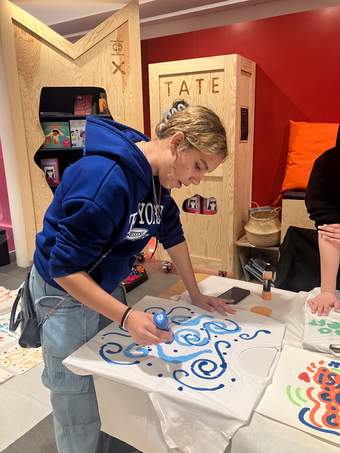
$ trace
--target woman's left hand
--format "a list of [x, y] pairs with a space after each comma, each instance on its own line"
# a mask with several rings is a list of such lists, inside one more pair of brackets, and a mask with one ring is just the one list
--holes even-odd
[[201, 293], [191, 297], [192, 303], [197, 306], [201, 308], [210, 312], [216, 311], [222, 315], [231, 314], [236, 313], [236, 310], [228, 306], [228, 301], [224, 299], [220, 299], [212, 296], [208, 296]]

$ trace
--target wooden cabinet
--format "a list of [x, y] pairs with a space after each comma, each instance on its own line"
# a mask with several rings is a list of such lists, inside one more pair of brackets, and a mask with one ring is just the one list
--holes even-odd
[[4, 91], [9, 100], [9, 109], [8, 114], [11, 118], [11, 128], [1, 126], [0, 135], [4, 145], [6, 177], [9, 192], [16, 193], [16, 197], [10, 197], [10, 205], [18, 265], [28, 265], [32, 257], [36, 232], [41, 229], [43, 216], [52, 196], [51, 191], [46, 182], [44, 174], [34, 161], [34, 156], [45, 140], [39, 117], [39, 105], [42, 90], [47, 87], [99, 87], [106, 92], [110, 112], [115, 119], [138, 129], [143, 129], [139, 12], [138, 2], [134, 1], [107, 19], [76, 42], [72, 43], [7, 0], [2, 0], [0, 4], [0, 57], [3, 61], [6, 84]]
[[107, 107], [106, 94], [102, 88], [94, 87], [85, 87], [49, 87], [43, 88], [41, 92], [39, 113], [41, 126], [45, 134], [45, 141], [36, 153], [34, 157], [35, 162], [43, 171], [47, 182], [53, 193], [59, 184], [65, 169], [83, 156], [84, 151], [86, 128], [86, 117], [89, 115], [94, 115], [101, 118], [111, 118], [110, 114]]
[[[202, 105], [210, 108], [218, 114], [224, 123], [227, 131], [228, 157], [214, 172], [206, 175], [200, 185], [173, 190], [172, 194], [181, 211], [181, 218], [193, 263], [217, 270], [231, 271], [240, 276], [240, 269], [235, 248], [235, 241], [240, 235], [248, 216], [248, 208], [251, 203], [253, 144], [255, 71], [255, 63], [239, 55], [226, 55], [213, 57], [169, 62], [149, 65], [151, 127], [153, 132], [162, 114], [170, 107], [175, 99], [183, 98], [193, 105]], [[215, 197], [217, 204], [217, 212], [213, 215], [194, 214], [183, 211], [184, 201], [197, 194], [205, 198]], [[161, 247], [157, 258], [169, 259]]]

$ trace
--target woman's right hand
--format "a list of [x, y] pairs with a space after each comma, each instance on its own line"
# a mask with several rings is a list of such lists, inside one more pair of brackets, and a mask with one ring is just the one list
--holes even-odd
[[125, 324], [125, 328], [130, 334], [135, 343], [141, 345], [149, 345], [156, 344], [164, 342], [170, 342], [173, 337], [173, 333], [170, 331], [164, 331], [157, 328], [154, 323], [153, 318], [151, 314], [136, 310], [132, 310]]

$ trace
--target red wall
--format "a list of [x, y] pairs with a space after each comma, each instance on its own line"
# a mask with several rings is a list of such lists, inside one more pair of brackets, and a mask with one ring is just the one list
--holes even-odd
[[150, 63], [236, 53], [257, 62], [253, 182], [253, 200], [264, 204], [273, 202], [279, 192], [284, 174], [289, 134], [289, 120], [317, 122], [340, 122], [340, 7], [332, 7], [306, 12], [235, 24], [222, 27], [152, 39], [142, 41], [143, 83], [145, 106], [144, 114], [146, 132], [150, 131], [149, 118], [149, 100], [147, 65]]

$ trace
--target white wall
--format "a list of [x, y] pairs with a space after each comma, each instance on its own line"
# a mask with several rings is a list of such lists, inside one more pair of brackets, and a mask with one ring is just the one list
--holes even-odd
[[[332, 6], [340, 6], [340, 0], [233, 0], [219, 1], [197, 0], [140, 0], [141, 38], [144, 39], [214, 27], [263, 18]], [[71, 0], [46, 1], [36, 0], [11, 0], [16, 4], [72, 41], [78, 39], [88, 31], [92, 29], [118, 9], [127, 4], [130, 0]]]
[[28, 254], [24, 222], [23, 208], [19, 184], [18, 185], [19, 178], [17, 170], [15, 146], [14, 145], [14, 132], [12, 126], [12, 119], [10, 113], [11, 109], [8, 94], [7, 80], [5, 75], [2, 51], [2, 47], [0, 44], [0, 91], [1, 95], [0, 110], [0, 133], [5, 171], [6, 175], [6, 179], [13, 231], [14, 240], [16, 252], [16, 260], [18, 265], [25, 268], [31, 264]]

